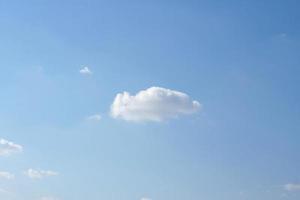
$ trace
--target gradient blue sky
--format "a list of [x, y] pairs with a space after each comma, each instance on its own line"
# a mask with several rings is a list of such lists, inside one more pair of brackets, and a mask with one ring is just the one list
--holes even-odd
[[[146, 1], [130, 0], [126, 1], [78, 0], [32, 0], [28, 1], [0, 0], [0, 137], [23, 146], [23, 152], [7, 156], [0, 156], [0, 171], [10, 172], [16, 176], [12, 181], [0, 177], [0, 200], [49, 200], [53, 199], [68, 200], [139, 200], [143, 199], [164, 200], [299, 200], [300, 196], [300, 95], [299, 91], [300, 79], [300, 2], [296, 0], [270, 0], [260, 1], [228, 0]], [[153, 85], [183, 92], [204, 106], [199, 112], [160, 122], [133, 122], [109, 117], [110, 107], [117, 93], [128, 91], [132, 95]], [[51, 170], [60, 174], [35, 181], [27, 177], [23, 172], [30, 168], [38, 170]], [[93, 75], [85, 75], [78, 72], [85, 66], [89, 67]], [[99, 113], [103, 118], [98, 121], [87, 120], [87, 117]], [[286, 184], [294, 184], [294, 189], [287, 190]]]

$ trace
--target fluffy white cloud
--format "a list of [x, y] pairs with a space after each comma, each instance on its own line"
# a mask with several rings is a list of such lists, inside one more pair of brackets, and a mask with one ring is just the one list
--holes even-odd
[[285, 185], [284, 184], [284, 189], [288, 191], [300, 191], [300, 184], [294, 184], [290, 183]]
[[0, 138], [0, 156], [8, 156], [14, 153], [17, 153], [22, 152], [23, 148], [22, 146], [6, 140]]
[[89, 121], [100, 121], [102, 118], [103, 117], [99, 114], [93, 114], [95, 115], [88, 116], [86, 119]]
[[39, 170], [29, 169], [23, 173], [25, 174], [25, 175], [32, 179], [41, 179], [47, 177], [53, 176], [57, 176], [58, 174], [58, 173], [53, 171], [47, 170]]
[[177, 91], [159, 87], [152, 87], [145, 90], [139, 91], [134, 97], [127, 92], [117, 94], [112, 105], [110, 110], [112, 118], [117, 118], [129, 121], [154, 121], [158, 122], [178, 117], [179, 115], [183, 115], [192, 114], [200, 110], [201, 104], [197, 101], [191, 99], [187, 94]]
[[15, 176], [12, 174], [8, 172], [4, 171], [0, 171], [0, 178], [2, 178], [10, 180], [14, 179]]
[[84, 67], [78, 71], [81, 72], [79, 73], [86, 75], [91, 75], [92, 73], [92, 72], [88, 67]]

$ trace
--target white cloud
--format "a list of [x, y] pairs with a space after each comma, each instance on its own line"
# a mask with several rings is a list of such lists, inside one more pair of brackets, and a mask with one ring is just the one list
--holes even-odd
[[159, 87], [152, 87], [145, 90], [139, 91], [134, 97], [127, 92], [117, 94], [111, 107], [110, 113], [113, 118], [117, 118], [129, 121], [154, 121], [158, 122], [178, 117], [179, 115], [183, 115], [192, 114], [200, 110], [201, 104], [197, 101], [191, 99], [187, 94], [177, 91]]
[[84, 67], [78, 71], [81, 72], [79, 73], [86, 75], [91, 75], [92, 73], [92, 72], [88, 67]]
[[60, 200], [58, 198], [49, 196], [45, 196], [43, 197], [42, 197], [38, 200]]
[[22, 146], [6, 140], [0, 138], [0, 156], [8, 156], [14, 153], [18, 153], [23, 151], [23, 147]]
[[100, 121], [102, 118], [103, 117], [99, 114], [93, 114], [95, 115], [88, 116], [86, 119], [89, 121]]
[[53, 171], [47, 170], [39, 170], [29, 169], [23, 173], [25, 174], [25, 175], [32, 179], [41, 179], [47, 177], [53, 176], [57, 176], [58, 174], [58, 173]]
[[15, 175], [8, 172], [2, 171], [0, 171], [0, 178], [2, 178], [10, 180], [14, 179], [15, 176], [13, 176]]
[[300, 191], [300, 184], [294, 184], [290, 183], [285, 185], [284, 184], [284, 189], [288, 191]]

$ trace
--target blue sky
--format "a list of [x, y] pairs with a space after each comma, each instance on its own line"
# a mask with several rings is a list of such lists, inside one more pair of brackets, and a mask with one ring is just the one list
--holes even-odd
[[300, 127], [300, 96], [299, 92], [300, 78], [300, 23], [299, 0], [289, 0], [243, 1], [239, 0], [215, 1], [176, 1], [154, 1], [51, 0], [11, 1], [1, 0], [0, 5], [0, 99], [0, 200], [76, 200], [89, 199], [126, 200], [281, 200], [298, 200], [300, 196]]

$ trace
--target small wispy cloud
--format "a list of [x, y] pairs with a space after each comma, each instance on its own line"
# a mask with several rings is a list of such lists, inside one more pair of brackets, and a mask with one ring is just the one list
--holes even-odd
[[83, 67], [83, 68], [79, 70], [80, 73], [84, 75], [92, 75], [92, 71], [87, 67]]
[[20, 145], [14, 143], [10, 141], [3, 139], [0, 138], [0, 156], [8, 156], [15, 153], [19, 153], [23, 151], [23, 147]]
[[57, 176], [58, 174], [59, 173], [54, 171], [48, 170], [39, 170], [29, 169], [23, 173], [25, 174], [25, 175], [32, 179], [42, 179], [46, 177]]
[[15, 178], [14, 174], [13, 174], [9, 172], [4, 171], [0, 171], [0, 178], [4, 179], [11, 180]]
[[50, 196], [44, 196], [39, 199], [40, 200], [59, 200], [59, 198]]
[[7, 190], [6, 190], [2, 188], [0, 188], [0, 193], [7, 193]]
[[274, 41], [272, 42], [286, 42], [290, 40], [291, 40], [291, 38], [289, 34], [284, 32], [280, 33], [278, 33], [272, 36], [274, 37], [270, 38]]
[[150, 198], [146, 197], [142, 197], [141, 200], [153, 200]]
[[278, 34], [278, 37], [285, 38], [288, 36], [287, 33], [282, 33]]
[[284, 187], [285, 190], [290, 191], [300, 191], [300, 184], [296, 184], [290, 183], [289, 184], [285, 184]]
[[103, 117], [99, 114], [93, 114], [95, 115], [91, 115], [86, 118], [87, 121], [100, 121], [102, 118]]
[[0, 199], [2, 200], [2, 198], [5, 199], [15, 199], [15, 193], [12, 192], [4, 188], [1, 188], [0, 186]]
[[3, 188], [0, 188], [0, 195], [1, 193], [4, 194], [11, 194], [9, 191]]

